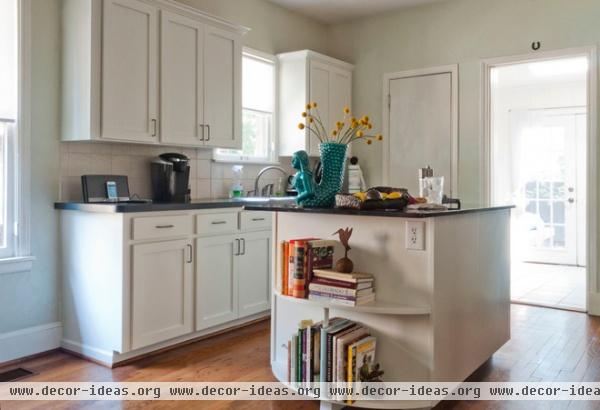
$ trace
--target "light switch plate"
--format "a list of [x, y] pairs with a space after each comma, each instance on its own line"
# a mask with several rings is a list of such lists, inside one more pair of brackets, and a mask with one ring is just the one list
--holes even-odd
[[421, 221], [408, 221], [406, 224], [406, 232], [405, 237], [406, 249], [413, 250], [425, 250], [425, 222]]

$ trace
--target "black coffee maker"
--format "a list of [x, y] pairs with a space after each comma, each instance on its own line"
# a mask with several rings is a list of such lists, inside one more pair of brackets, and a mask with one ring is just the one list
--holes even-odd
[[189, 180], [190, 172], [189, 158], [184, 155], [176, 153], [165, 153], [160, 155], [151, 162], [151, 175], [153, 199], [154, 202], [188, 202], [190, 199]]

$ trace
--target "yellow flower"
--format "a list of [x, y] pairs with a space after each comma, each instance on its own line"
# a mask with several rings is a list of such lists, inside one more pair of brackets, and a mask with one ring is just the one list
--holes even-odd
[[370, 118], [366, 115], [364, 117], [363, 115], [363, 119], [366, 120], [364, 121], [368, 123], [369, 119]]
[[340, 130], [344, 127], [345, 123], [343, 122], [338, 122], [337, 125], [338, 129]]
[[352, 122], [351, 127], [352, 128], [354, 129], [355, 128], [359, 125], [358, 124], [357, 122]]
[[316, 102], [312, 102], [311, 106], [313, 107], [311, 108], [317, 108], [317, 103]]
[[377, 140], [380, 141], [384, 140], [383, 139], [383, 136], [380, 134], [377, 135]]
[[312, 106], [309, 102], [307, 105], [306, 103], [306, 109], [309, 110], [310, 110]]
[[305, 126], [303, 123], [299, 123], [298, 126], [299, 129], [302, 130], [306, 127]]
[[333, 130], [332, 133], [333, 136], [336, 136], [337, 134], [337, 130]]
[[374, 128], [373, 127], [373, 125], [369, 123], [368, 125], [367, 123], [367, 128], [370, 129]]
[[350, 108], [346, 106], [343, 110], [345, 114], [349, 114], [350, 112]]
[[307, 112], [302, 112], [301, 116], [303, 117], [307, 117]]
[[357, 122], [357, 120], [354, 116], [353, 118], [352, 116], [351, 121], [353, 123]]
[[365, 134], [363, 132], [359, 130], [358, 132], [357, 130], [356, 136], [360, 138], [361, 137]]
[[369, 145], [373, 144], [372, 143], [372, 140], [369, 139], [365, 142]]
[[308, 121], [309, 123], [313, 123], [314, 121], [313, 117], [308, 117]]

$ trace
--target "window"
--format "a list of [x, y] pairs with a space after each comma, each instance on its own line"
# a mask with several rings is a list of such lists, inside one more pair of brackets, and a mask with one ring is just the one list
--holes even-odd
[[28, 87], [30, 86], [29, 73], [24, 67], [29, 67], [29, 36], [30, 0], [1, 0], [0, 5], [0, 273], [29, 270], [33, 258], [29, 256], [28, 206], [29, 172], [26, 166], [29, 162], [29, 94]]
[[17, 113], [17, 19], [17, 0], [3, 0], [0, 4], [0, 258], [14, 256], [15, 192], [14, 187], [15, 170], [14, 161], [16, 154], [14, 148], [15, 129]]
[[276, 140], [274, 131], [276, 122], [276, 57], [245, 48], [242, 59], [242, 150], [222, 149], [215, 150], [215, 159], [236, 162], [273, 162], [277, 160], [276, 153]]

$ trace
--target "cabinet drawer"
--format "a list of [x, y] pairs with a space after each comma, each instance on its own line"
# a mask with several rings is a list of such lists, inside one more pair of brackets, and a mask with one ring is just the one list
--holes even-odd
[[226, 233], [234, 233], [238, 231], [238, 212], [228, 212], [226, 213], [221, 213], [201, 214], [196, 216], [196, 230], [198, 235], [208, 235]]
[[248, 212], [240, 212], [240, 226], [241, 230], [255, 230], [264, 229], [262, 230], [270, 229], [272, 225], [272, 212], [246, 211]]
[[187, 215], [170, 215], [168, 216], [164, 216], [142, 217], [133, 219], [132, 239], [135, 240], [163, 238], [188, 235], [192, 234], [192, 230], [191, 217]]

